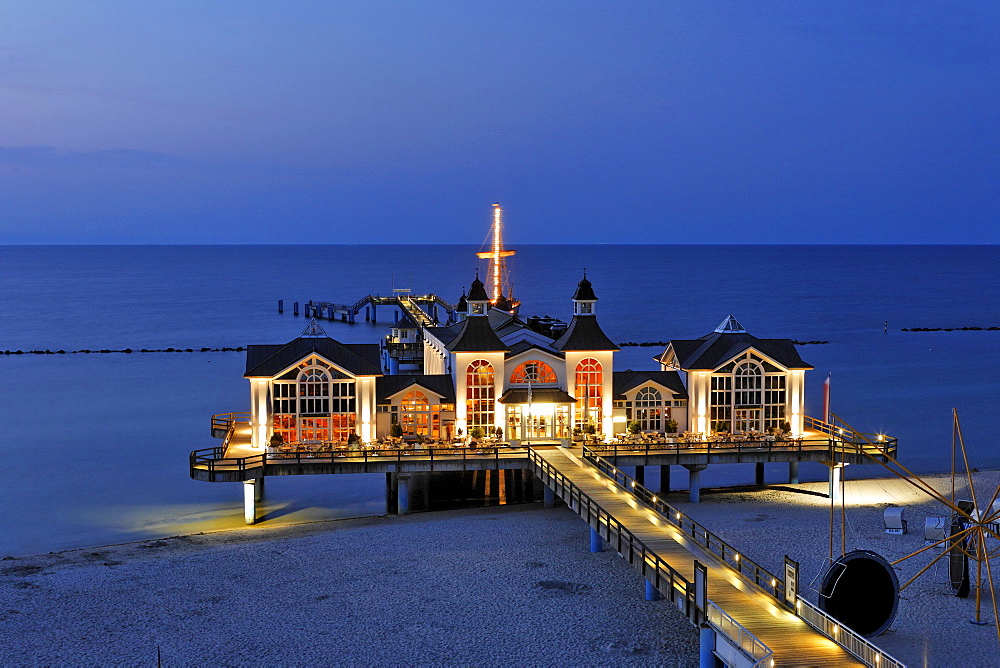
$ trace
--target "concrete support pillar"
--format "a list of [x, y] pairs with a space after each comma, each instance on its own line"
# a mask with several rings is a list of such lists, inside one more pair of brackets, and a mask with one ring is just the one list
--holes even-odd
[[714, 629], [708, 623], [703, 623], [700, 627], [699, 667], [700, 668], [713, 668], [717, 665], [714, 653], [716, 641]]
[[799, 462], [788, 462], [788, 484], [799, 484]]
[[264, 499], [265, 479], [263, 476], [254, 480], [255, 483], [254, 488], [254, 496], [255, 502], [260, 502]]
[[550, 487], [546, 486], [544, 488], [543, 506], [546, 508], [554, 508], [555, 504], [555, 495], [553, 491]]
[[386, 472], [386, 514], [391, 515], [397, 513], [398, 509], [397, 503], [398, 479], [398, 474], [391, 472]]
[[646, 579], [645, 584], [645, 600], [650, 601], [655, 601], [660, 599], [660, 593], [653, 583]]
[[660, 465], [660, 478], [658, 491], [661, 493], [665, 493], [670, 491], [670, 477], [671, 469], [670, 465]]
[[837, 463], [829, 466], [829, 481], [828, 496], [836, 502], [840, 501], [841, 482], [844, 464]]
[[637, 484], [645, 486], [645, 466], [636, 466], [634, 473], [634, 478]]
[[602, 538], [597, 530], [591, 527], [590, 532], [590, 553], [602, 552], [604, 543]]
[[401, 473], [397, 475], [397, 511], [399, 515], [404, 515], [410, 512], [409, 490], [410, 484], [410, 474], [406, 473]]
[[700, 477], [701, 471], [705, 469], [708, 465], [685, 465], [689, 472], [689, 502], [694, 503], [700, 502]]
[[245, 480], [244, 485], [245, 524], [252, 525], [256, 523], [256, 480]]
[[755, 464], [755, 486], [764, 486], [764, 462], [759, 462]]

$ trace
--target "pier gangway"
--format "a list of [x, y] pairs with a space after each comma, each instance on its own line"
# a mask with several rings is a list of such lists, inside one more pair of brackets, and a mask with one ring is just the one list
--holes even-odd
[[697, 563], [707, 570], [707, 599], [700, 615], [688, 614], [692, 621], [707, 621], [724, 640], [726, 651], [740, 653], [743, 665], [782, 666], [861, 666], [898, 667], [903, 665], [879, 648], [799, 598], [790, 610], [779, 597], [785, 583], [659, 499], [605, 460], [580, 448], [538, 447], [528, 451], [532, 471], [667, 598], [675, 602], [678, 577], [693, 583]]

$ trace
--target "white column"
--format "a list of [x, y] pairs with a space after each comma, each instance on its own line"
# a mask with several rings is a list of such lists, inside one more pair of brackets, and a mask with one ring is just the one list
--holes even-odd
[[360, 414], [360, 431], [359, 435], [362, 441], [372, 441], [375, 437], [375, 406], [374, 377], [358, 377], [355, 382], [357, 409]]
[[252, 526], [256, 521], [256, 500], [257, 492], [256, 480], [247, 480], [243, 482], [244, 494], [245, 516], [245, 523]]

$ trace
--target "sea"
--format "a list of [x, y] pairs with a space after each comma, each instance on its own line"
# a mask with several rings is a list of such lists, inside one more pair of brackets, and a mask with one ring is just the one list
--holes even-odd
[[[217, 444], [209, 432], [212, 414], [249, 410], [249, 384], [243, 377], [244, 353], [216, 349], [290, 341], [307, 325], [292, 313], [292, 301], [351, 303], [368, 294], [391, 294], [395, 288], [437, 294], [454, 303], [476, 275], [476, 247], [460, 245], [301, 246], [0, 246], [0, 370], [11, 393], [0, 404], [3, 455], [0, 481], [0, 558], [243, 527], [241, 485], [192, 481], [188, 474], [188, 452]], [[812, 246], [531, 245], [518, 247], [511, 272], [522, 314], [572, 318], [571, 296], [584, 271], [595, 287], [600, 325], [615, 342], [651, 343], [706, 335], [731, 313], [756, 337], [803, 340], [800, 355], [816, 369], [807, 373], [807, 412], [821, 417], [823, 380], [831, 378], [832, 411], [859, 430], [897, 436], [901, 461], [918, 475], [950, 470], [955, 408], [973, 467], [1000, 468], [1000, 451], [992, 437], [1000, 390], [995, 365], [1000, 349], [1000, 323], [1000, 248], [993, 246]], [[383, 475], [270, 477], [262, 526], [381, 514], [385, 508]], [[378, 323], [322, 322], [329, 335], [343, 342], [375, 342], [386, 333], [392, 316], [383, 308]], [[621, 347], [615, 368], [654, 369], [662, 345]], [[751, 483], [753, 467], [711, 466], [702, 476], [705, 486]], [[801, 479], [824, 480], [827, 470], [819, 465], [802, 465]], [[879, 466], [853, 466], [848, 477], [885, 475]], [[768, 482], [785, 482], [785, 466], [767, 465]], [[72, 352], [129, 349], [131, 353]], [[675, 486], [686, 480], [676, 469]]]

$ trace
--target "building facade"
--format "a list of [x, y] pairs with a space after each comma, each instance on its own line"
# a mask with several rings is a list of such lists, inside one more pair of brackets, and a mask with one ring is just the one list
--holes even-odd
[[[565, 441], [582, 432], [609, 437], [625, 431], [628, 423], [636, 422], [642, 431], [658, 433], [693, 432], [706, 436], [718, 432], [766, 431], [788, 425], [795, 434], [802, 431], [805, 365], [789, 339], [755, 339], [731, 315], [713, 332], [696, 340], [672, 340], [658, 358], [660, 370], [615, 370], [616, 346], [604, 333], [597, 319], [597, 295], [585, 275], [572, 296], [573, 317], [568, 326], [552, 319], [522, 318], [493, 307], [478, 276], [464, 298], [465, 316], [453, 325], [421, 328], [408, 318], [399, 318], [382, 344], [342, 344], [329, 337], [314, 320], [297, 339], [283, 345], [248, 345], [246, 378], [250, 381], [253, 445], [262, 446], [277, 432], [286, 442], [346, 441], [352, 433], [367, 442], [398, 432], [409, 438], [448, 439], [478, 435], [497, 435], [509, 441]], [[401, 369], [397, 352], [402, 346], [408, 361]]]

